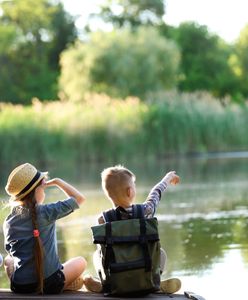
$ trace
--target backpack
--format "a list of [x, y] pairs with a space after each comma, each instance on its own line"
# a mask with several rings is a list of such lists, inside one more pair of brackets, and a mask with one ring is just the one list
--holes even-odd
[[124, 295], [128, 296], [133, 295], [144, 295], [159, 290], [160, 284], [160, 246], [158, 230], [158, 223], [156, 218], [144, 218], [143, 205], [132, 205], [132, 218], [125, 220], [121, 219], [121, 213], [126, 212], [123, 208], [112, 209], [103, 213], [106, 223], [91, 227], [93, 234], [93, 242], [100, 245], [99, 253], [102, 266], [98, 272], [103, 288], [104, 295]]

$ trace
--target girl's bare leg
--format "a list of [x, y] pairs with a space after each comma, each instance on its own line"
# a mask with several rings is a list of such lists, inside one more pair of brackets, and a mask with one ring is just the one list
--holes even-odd
[[86, 268], [87, 264], [86, 260], [82, 257], [77, 257], [69, 260], [63, 264], [64, 269], [62, 270], [65, 276], [65, 282], [64, 289], [67, 289], [75, 280], [79, 278]]

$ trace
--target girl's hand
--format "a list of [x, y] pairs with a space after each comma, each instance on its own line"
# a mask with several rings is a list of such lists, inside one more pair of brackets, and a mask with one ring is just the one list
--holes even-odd
[[180, 178], [176, 173], [175, 171], [171, 171], [167, 173], [163, 179], [163, 181], [167, 182], [165, 183], [168, 184], [178, 184], [180, 180]]
[[62, 190], [66, 195], [70, 197], [74, 197], [77, 202], [79, 205], [83, 203], [85, 201], [85, 197], [74, 187], [70, 184], [60, 178], [54, 178], [45, 182], [45, 187], [54, 186], [55, 186]]
[[52, 178], [54, 179], [51, 179], [47, 181], [44, 182], [44, 186], [47, 187], [52, 186], [56, 186], [57, 184], [58, 179], [56, 178]]

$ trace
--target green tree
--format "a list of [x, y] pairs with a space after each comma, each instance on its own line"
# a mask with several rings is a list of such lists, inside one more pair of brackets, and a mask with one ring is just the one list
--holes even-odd
[[247, 99], [248, 95], [248, 23], [241, 31], [239, 37], [235, 46], [236, 52], [236, 61], [235, 68], [236, 72], [240, 79], [241, 87], [242, 92]]
[[176, 84], [178, 67], [180, 59], [180, 54], [174, 42], [161, 37], [155, 29], [140, 27], [137, 31], [133, 32], [126, 30], [120, 30], [107, 33], [98, 32], [90, 35], [89, 43], [79, 43], [66, 51], [62, 55], [61, 63], [60, 92], [68, 99], [75, 101], [81, 101], [86, 92], [94, 92], [105, 93], [111, 96], [118, 97], [137, 96], [143, 98], [150, 92], [163, 90], [173, 88]]
[[49, 44], [49, 48], [48, 57], [49, 63], [54, 69], [59, 70], [59, 61], [61, 52], [65, 49], [76, 40], [77, 36], [77, 31], [75, 25], [75, 19], [69, 14], [64, 10], [63, 6], [60, 2], [56, 7], [52, 18], [51, 19], [51, 36]]
[[57, 92], [56, 84], [59, 71], [59, 53], [66, 47], [67, 43], [75, 40], [75, 28], [72, 19], [70, 19], [60, 3], [56, 4], [48, 0], [14, 0], [10, 1], [5, 1], [0, 4], [0, 8], [2, 11], [0, 18], [0, 27], [1, 39], [5, 43], [1, 43], [0, 52], [1, 69], [0, 70], [0, 87], [1, 101], [8, 101], [16, 103], [29, 103], [32, 97], [37, 97], [41, 99], [52, 99], [56, 98]]
[[165, 2], [162, 0], [107, 0], [100, 6], [100, 10], [99, 14], [92, 14], [92, 17], [96, 17], [101, 19], [105, 22], [113, 24], [114, 27], [120, 28], [125, 27], [136, 28], [141, 25], [153, 25], [162, 23], [162, 18], [165, 12]]
[[9, 25], [7, 26], [3, 24], [0, 24], [0, 35], [1, 39], [0, 46], [0, 54], [7, 53], [13, 48], [13, 45], [17, 37], [15, 26], [12, 25], [12, 26]]
[[212, 92], [215, 96], [222, 97], [229, 94], [236, 95], [238, 88], [238, 80], [229, 63], [229, 60], [233, 52], [232, 48], [223, 41], [216, 35], [210, 34], [207, 27], [193, 22], [183, 22], [177, 28], [165, 25], [159, 26], [163, 35], [175, 41], [181, 50], [181, 73], [179, 85], [179, 89], [183, 91], [189, 91], [204, 90]]

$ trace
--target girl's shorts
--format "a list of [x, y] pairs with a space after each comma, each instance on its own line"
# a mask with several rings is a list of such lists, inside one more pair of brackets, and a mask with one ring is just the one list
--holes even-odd
[[[58, 294], [62, 292], [64, 287], [65, 278], [64, 273], [60, 270], [58, 270], [50, 276], [44, 280], [44, 284], [43, 293], [46, 294]], [[37, 283], [25, 284], [18, 284], [11, 280], [11, 290], [16, 293], [34, 293], [37, 291], [37, 287], [38, 287]]]

